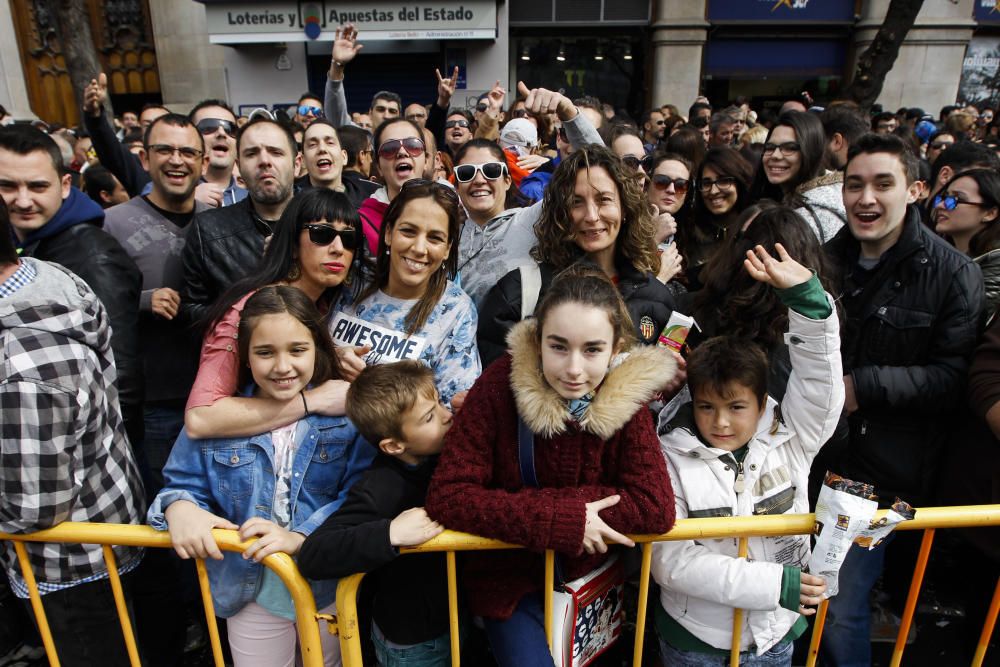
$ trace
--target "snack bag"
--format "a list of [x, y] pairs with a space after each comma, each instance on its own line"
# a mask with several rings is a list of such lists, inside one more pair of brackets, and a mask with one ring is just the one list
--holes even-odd
[[828, 471], [817, 501], [815, 514], [816, 522], [814, 530], [816, 541], [807, 569], [809, 573], [823, 577], [828, 585], [823, 598], [833, 597], [839, 591], [838, 578], [839, 570], [854, 540], [864, 529], [868, 528], [877, 509], [877, 503], [873, 485], [851, 481]]
[[912, 520], [915, 516], [914, 508], [897, 497], [886, 516], [880, 519], [870, 521], [868, 527], [861, 531], [854, 543], [871, 550], [880, 545], [892, 530], [900, 523], [907, 520]]

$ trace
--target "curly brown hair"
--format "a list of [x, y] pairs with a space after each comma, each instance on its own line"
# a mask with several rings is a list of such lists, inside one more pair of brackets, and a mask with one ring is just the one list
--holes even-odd
[[545, 192], [540, 217], [534, 227], [537, 243], [531, 252], [535, 260], [553, 265], [557, 270], [565, 269], [585, 254], [574, 241], [572, 207], [577, 176], [581, 171], [599, 167], [606, 170], [617, 186], [622, 212], [621, 226], [615, 245], [615, 265], [627, 263], [640, 272], [655, 273], [659, 265], [655, 237], [655, 224], [639, 181], [631, 170], [612, 152], [604, 146], [592, 144], [577, 149], [557, 167]]

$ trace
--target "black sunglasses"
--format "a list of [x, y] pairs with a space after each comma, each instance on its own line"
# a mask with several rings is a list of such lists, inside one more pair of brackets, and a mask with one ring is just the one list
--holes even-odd
[[779, 144], [768, 142], [763, 145], [763, 155], [770, 155], [779, 150], [785, 155], [792, 154], [796, 154], [801, 151], [801, 147], [799, 143], [795, 142], [786, 142]]
[[358, 235], [355, 229], [350, 227], [342, 229], [338, 229], [329, 224], [315, 223], [311, 223], [304, 226], [308, 232], [309, 238], [312, 243], [319, 246], [327, 246], [334, 242], [335, 239], [339, 237], [345, 250], [356, 251], [358, 244]]
[[455, 127], [468, 128], [471, 126], [467, 120], [462, 119], [460, 120], [450, 120], [445, 123], [445, 127], [447, 130]]
[[201, 134], [206, 136], [215, 133], [220, 126], [226, 134], [231, 137], [236, 137], [236, 128], [235, 123], [223, 119], [207, 118], [197, 122], [196, 127]]

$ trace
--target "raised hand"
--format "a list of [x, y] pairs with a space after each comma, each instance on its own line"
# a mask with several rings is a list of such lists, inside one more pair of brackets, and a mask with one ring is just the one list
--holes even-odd
[[658, 244], [663, 242], [677, 233], [677, 224], [675, 219], [672, 214], [665, 210], [661, 210], [655, 206], [657, 212], [654, 219], [657, 229], [655, 239]]
[[747, 257], [744, 261], [744, 266], [750, 276], [758, 281], [772, 286], [778, 289], [786, 289], [806, 282], [812, 278], [812, 272], [790, 257], [781, 243], [775, 243], [775, 250], [779, 259], [774, 259], [762, 246], [758, 245], [752, 250], [747, 250]]
[[676, 243], [671, 243], [660, 255], [660, 267], [656, 277], [665, 284], [678, 275], [682, 270], [683, 260], [677, 248]]
[[92, 79], [86, 87], [84, 91], [84, 112], [91, 116], [97, 117], [101, 115], [103, 108], [108, 96], [107, 89], [107, 78], [105, 73], [100, 72], [97, 79]]
[[358, 32], [353, 23], [349, 23], [338, 28], [335, 33], [335, 38], [332, 49], [332, 60], [342, 65], [345, 65], [353, 60], [359, 51], [363, 49], [363, 45], [357, 42]]
[[506, 90], [501, 85], [501, 83], [498, 79], [487, 95], [487, 100], [488, 110], [492, 116], [497, 117], [503, 112]]
[[576, 116], [576, 109], [570, 100], [560, 93], [542, 88], [530, 89], [522, 82], [518, 81], [518, 94], [525, 99], [525, 107], [527, 111], [535, 113], [544, 114], [555, 112], [562, 121], [570, 120]]
[[444, 78], [439, 70], [435, 69], [438, 82], [438, 97], [437, 102], [438, 106], [447, 109], [450, 105], [450, 101], [456, 90], [459, 77], [459, 67], [455, 66], [451, 78]]
[[631, 547], [635, 546], [634, 542], [626, 536], [610, 528], [599, 515], [600, 511], [616, 505], [621, 499], [619, 495], [614, 495], [586, 504], [586, 512], [585, 531], [582, 548], [589, 554], [607, 552], [607, 542], [614, 542]]
[[413, 507], [402, 512], [390, 522], [389, 529], [390, 544], [395, 547], [404, 546], [415, 546], [423, 543], [437, 536], [444, 530], [443, 526], [429, 517], [423, 507]]

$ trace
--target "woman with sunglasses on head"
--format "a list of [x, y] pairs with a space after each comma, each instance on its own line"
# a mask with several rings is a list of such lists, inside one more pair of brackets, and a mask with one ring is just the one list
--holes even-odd
[[957, 249], [973, 258], [983, 271], [986, 305], [984, 312], [991, 318], [1000, 304], [1000, 200], [1000, 174], [991, 169], [973, 169], [954, 176], [933, 199], [932, 217], [935, 231], [952, 242]]
[[[542, 201], [524, 208], [517, 188], [512, 185], [506, 153], [497, 144], [481, 139], [474, 139], [457, 151], [454, 172], [457, 191], [468, 217], [462, 227], [459, 248], [458, 273], [462, 287], [480, 308], [488, 291], [506, 274], [519, 266], [533, 262], [529, 251], [536, 245], [535, 226], [541, 216]], [[536, 114], [553, 108], [564, 123], [565, 132], [572, 146], [577, 147], [591, 143], [601, 143], [600, 136], [592, 125], [564, 95], [544, 89], [529, 90], [521, 83], [526, 112]]]
[[708, 277], [700, 276], [703, 267], [711, 257], [738, 229], [737, 224], [739, 216], [750, 203], [749, 192], [753, 177], [753, 167], [738, 151], [730, 147], [711, 147], [698, 170], [694, 188], [693, 220], [678, 230], [678, 244], [684, 257], [689, 288], [696, 289], [706, 281]]
[[409, 180], [423, 178], [427, 159], [426, 146], [421, 128], [415, 123], [404, 118], [394, 118], [385, 121], [376, 129], [373, 140], [377, 169], [384, 185], [363, 202], [359, 210], [363, 232], [372, 255], [376, 255], [384, 216], [390, 204], [405, 183]]
[[578, 262], [588, 262], [600, 268], [617, 286], [626, 304], [640, 342], [654, 344], [674, 308], [674, 296], [670, 288], [655, 277], [660, 264], [655, 241], [655, 223], [648, 202], [633, 171], [608, 149], [600, 145], [589, 144], [579, 148], [560, 163], [545, 194], [539, 219], [534, 228], [538, 243], [530, 254], [537, 264], [520, 267], [504, 276], [487, 295], [480, 310], [479, 349], [485, 366], [500, 357], [506, 350], [506, 335], [511, 326], [534, 311], [533, 306], [546, 291], [556, 274]]
[[406, 359], [420, 360], [432, 368], [441, 401], [447, 405], [471, 387], [481, 371], [476, 342], [476, 309], [470, 298], [449, 278], [455, 275], [458, 256], [458, 236], [462, 215], [460, 203], [453, 189], [446, 185], [420, 179], [405, 183], [385, 214], [373, 278], [355, 302], [346, 306], [330, 320], [330, 329], [335, 343], [345, 349], [363, 348], [365, 364], [389, 363]]
[[761, 164], [757, 171], [751, 191], [753, 201], [769, 198], [794, 208], [810, 225], [821, 244], [831, 240], [844, 225], [847, 219], [842, 196], [843, 173], [827, 170], [826, 139], [821, 120], [817, 116], [808, 112], [789, 111], [780, 115], [777, 124], [772, 128], [764, 145]]
[[285, 426], [312, 412], [333, 416], [344, 414], [347, 381], [332, 380], [304, 392], [300, 397], [287, 401], [237, 396], [238, 369], [236, 333], [243, 306], [248, 298], [264, 285], [283, 284], [301, 289], [324, 314], [336, 311], [340, 304], [353, 301], [364, 285], [362, 235], [357, 211], [344, 194], [326, 189], [314, 189], [294, 197], [275, 226], [275, 231], [260, 263], [246, 278], [236, 283], [219, 298], [206, 315], [207, 331], [203, 342], [199, 370], [186, 407], [185, 424], [189, 436], [196, 438], [247, 436]]

